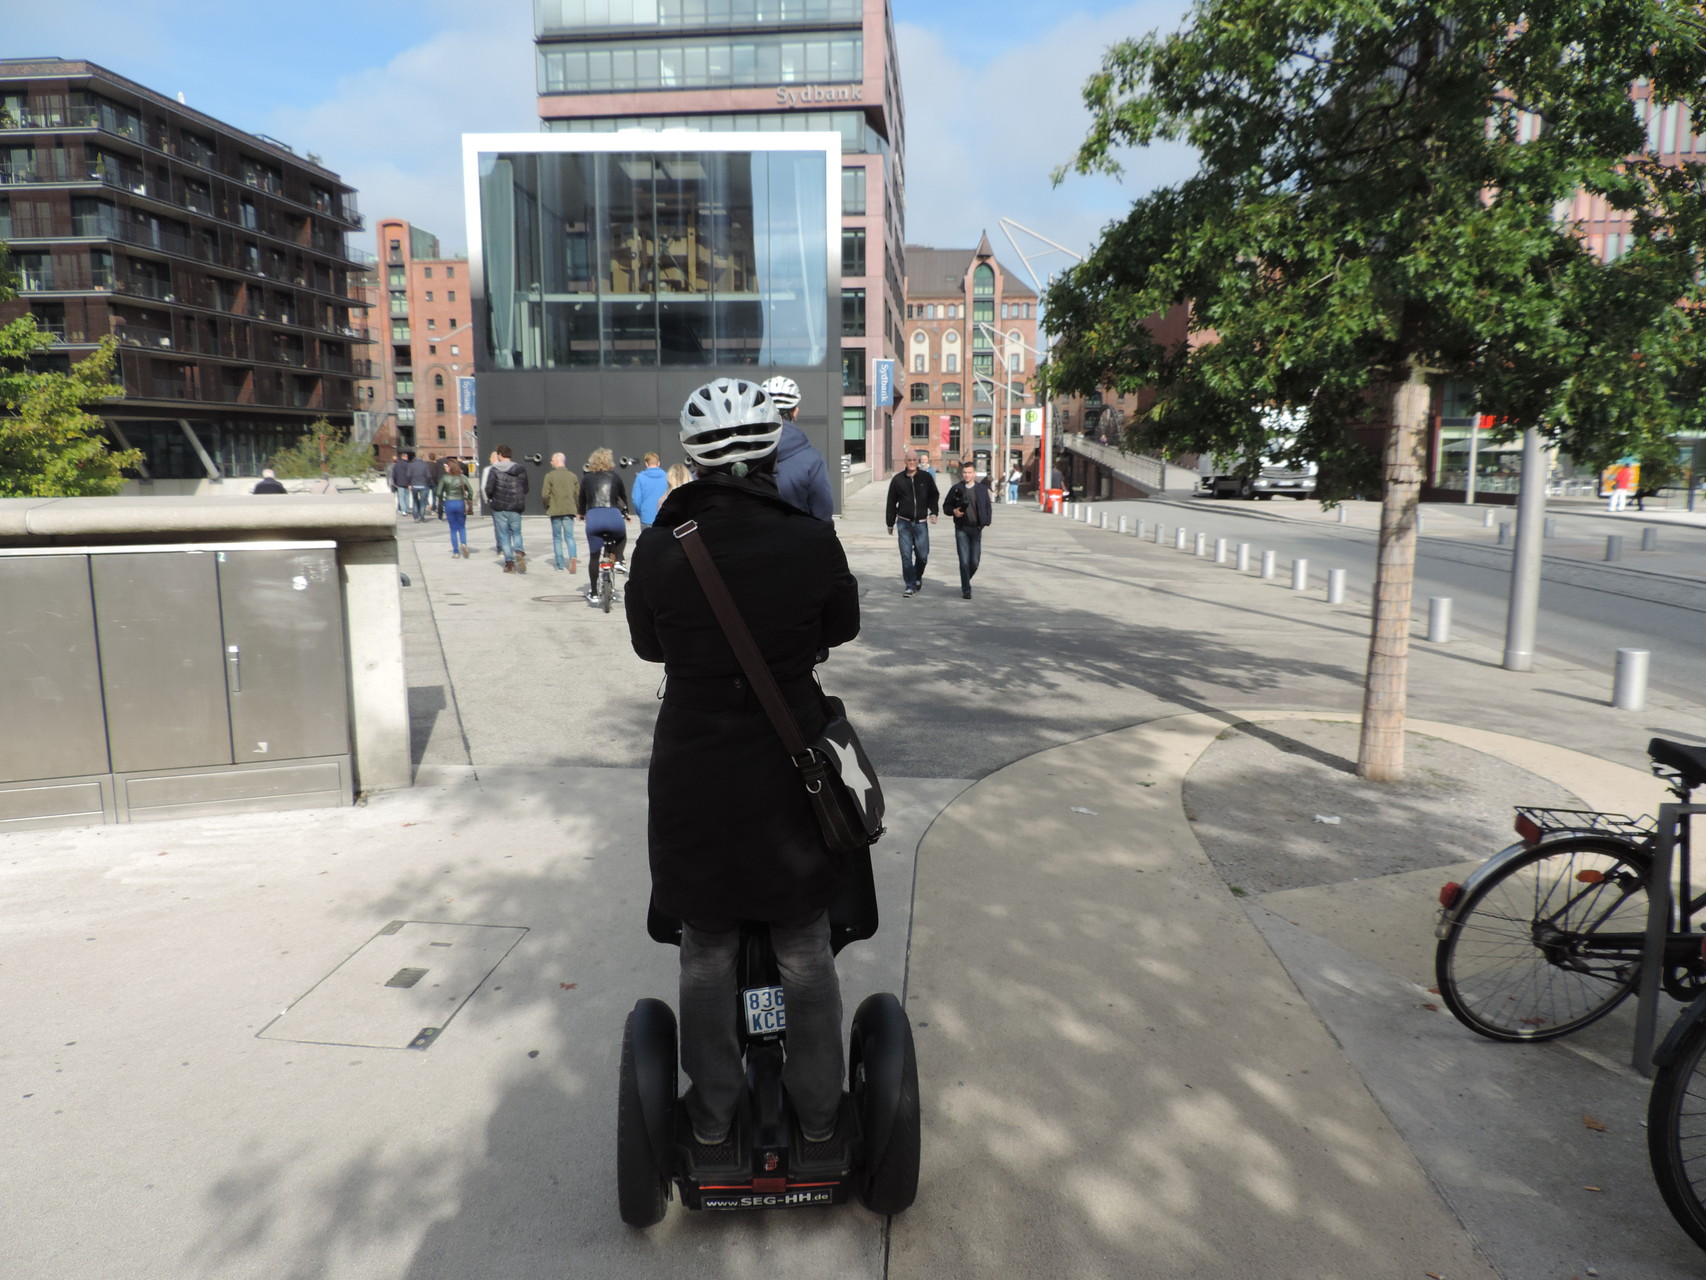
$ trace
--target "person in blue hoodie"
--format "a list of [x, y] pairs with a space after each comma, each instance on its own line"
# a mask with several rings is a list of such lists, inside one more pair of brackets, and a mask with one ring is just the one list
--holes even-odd
[[783, 420], [782, 434], [778, 445], [775, 472], [779, 492], [791, 505], [819, 519], [831, 520], [834, 512], [834, 504], [824, 460], [795, 421], [801, 399], [800, 389], [794, 380], [778, 375], [765, 382], [763, 388], [777, 406]]
[[660, 465], [660, 456], [654, 452], [647, 452], [642, 457], [643, 470], [635, 476], [631, 487], [630, 500], [643, 530], [653, 525], [660, 503], [669, 490], [667, 475]]

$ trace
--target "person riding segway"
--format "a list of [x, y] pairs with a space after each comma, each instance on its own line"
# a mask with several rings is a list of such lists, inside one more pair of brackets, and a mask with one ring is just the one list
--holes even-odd
[[680, 1065], [690, 1085], [676, 1097], [676, 1022], [667, 1003], [641, 999], [628, 1018], [623, 1044], [618, 1132], [618, 1192], [623, 1221], [642, 1227], [660, 1220], [672, 1183], [690, 1208], [741, 1208], [840, 1202], [851, 1192], [882, 1213], [904, 1210], [915, 1196], [918, 1164], [918, 1093], [910, 1030], [897, 999], [885, 993], [867, 998], [854, 1018], [852, 1091], [844, 1092], [841, 997], [833, 956], [845, 943], [875, 934], [876, 908], [868, 846], [848, 855], [831, 851], [789, 751], [746, 674], [683, 539], [707, 555], [806, 742], [823, 732], [834, 710], [812, 677], [820, 651], [849, 642], [859, 631], [858, 589], [831, 523], [807, 516], [779, 496], [772, 471], [782, 423], [771, 397], [753, 383], [727, 377], [695, 390], [681, 413], [681, 440], [699, 479], [670, 493], [641, 539], [625, 601], [631, 640], [637, 656], [666, 666], [649, 776], [650, 936], [680, 946]]

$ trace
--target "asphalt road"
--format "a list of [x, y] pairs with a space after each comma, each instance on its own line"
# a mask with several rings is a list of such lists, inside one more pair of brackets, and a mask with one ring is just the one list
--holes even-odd
[[[1642, 526], [1564, 510], [1555, 512], [1556, 535], [1546, 540], [1536, 646], [1538, 653], [1611, 674], [1618, 647], [1651, 650], [1651, 686], [1658, 691], [1692, 696], [1706, 685], [1706, 530], [1680, 525], [1661, 527], [1658, 551], [1640, 552]], [[1166, 523], [1170, 531], [1179, 526], [1216, 537], [1276, 551], [1281, 578], [1288, 578], [1292, 558], [1307, 557], [1318, 590], [1329, 568], [1346, 568], [1349, 595], [1367, 599], [1373, 587], [1379, 507], [1372, 503], [1347, 504], [1347, 524], [1322, 518], [1318, 505], [1181, 498], [1095, 504], [1115, 524], [1119, 515]], [[1454, 629], [1502, 650], [1513, 547], [1497, 545], [1497, 522], [1515, 521], [1512, 508], [1495, 508], [1495, 529], [1483, 528], [1480, 511], [1429, 505], [1418, 554], [1415, 602], [1418, 617], [1425, 617], [1429, 595], [1453, 599]], [[1605, 563], [1606, 535], [1625, 537], [1622, 562]]]

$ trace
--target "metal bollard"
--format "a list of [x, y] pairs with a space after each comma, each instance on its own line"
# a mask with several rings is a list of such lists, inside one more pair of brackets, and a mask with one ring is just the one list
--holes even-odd
[[1621, 648], [1616, 651], [1616, 661], [1612, 702], [1613, 707], [1620, 710], [1639, 711], [1645, 706], [1649, 667], [1650, 651], [1630, 648]]
[[1490, 508], [1483, 511], [1483, 528], [1490, 528], [1494, 527], [1495, 519], [1495, 512]]
[[1657, 528], [1650, 527], [1643, 529], [1641, 551], [1656, 551], [1658, 547], [1658, 536], [1659, 532]]
[[1425, 515], [1419, 509], [1416, 516], [1416, 531], [1418, 535], [1425, 533]]
[[1124, 516], [1120, 516], [1118, 522], [1117, 530], [1119, 534], [1123, 535], [1128, 532], [1128, 519]]
[[1513, 527], [1511, 522], [1500, 522], [1498, 526], [1498, 544], [1501, 546], [1509, 545], [1511, 541]]
[[1201, 557], [1206, 554], [1206, 534], [1200, 532], [1194, 535], [1192, 552], [1194, 556]]
[[1271, 550], [1264, 550], [1261, 554], [1261, 564], [1260, 575], [1263, 579], [1270, 580], [1276, 577], [1276, 553]]
[[1222, 537], [1215, 540], [1214, 549], [1214, 564], [1225, 564], [1227, 559], [1227, 550], [1228, 544], [1227, 539]]
[[1344, 524], [1348, 522], [1348, 514], [1346, 508], [1341, 504], [1337, 509], [1337, 523]]
[[1175, 532], [1174, 546], [1176, 550], [1184, 550], [1186, 546], [1188, 534], [1186, 529], [1181, 526]]
[[1557, 523], [1555, 518], [1544, 518], [1543, 525], [1543, 538], [1553, 538], [1557, 536]]
[[1347, 570], [1340, 568], [1335, 568], [1328, 571], [1327, 603], [1336, 605], [1344, 603]]
[[1108, 527], [1108, 517], [1106, 512], [1101, 512], [1099, 519], [1099, 528], [1106, 530]]
[[1163, 523], [1158, 521], [1154, 527], [1154, 541], [1156, 545], [1160, 545], [1164, 542], [1165, 536], [1165, 527]]
[[1622, 555], [1623, 539], [1621, 535], [1608, 535], [1606, 540], [1605, 561], [1610, 562], [1621, 561]]
[[1429, 597], [1427, 640], [1431, 643], [1448, 643], [1450, 639], [1452, 616], [1452, 599], [1448, 597]]
[[1235, 566], [1238, 572], [1248, 573], [1250, 566], [1250, 543], [1238, 543], [1236, 550]]
[[1297, 558], [1292, 561], [1292, 571], [1291, 590], [1300, 592], [1307, 590], [1308, 582], [1308, 560], [1304, 558]]
[[1142, 539], [1145, 535], [1145, 521], [1138, 518], [1135, 522], [1134, 534], [1138, 539]]

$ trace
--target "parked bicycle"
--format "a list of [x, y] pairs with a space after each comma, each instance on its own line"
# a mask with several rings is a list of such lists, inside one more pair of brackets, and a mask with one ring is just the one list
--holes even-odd
[[[1519, 806], [1515, 823], [1519, 841], [1492, 857], [1460, 884], [1451, 881], [1441, 889], [1435, 966], [1440, 995], [1454, 1016], [1475, 1032], [1501, 1041], [1547, 1040], [1578, 1030], [1605, 1016], [1638, 986], [1647, 919], [1649, 878], [1660, 831], [1654, 817]], [[1681, 1001], [1706, 993], [1706, 962], [1694, 920], [1706, 907], [1706, 893], [1692, 897], [1688, 887], [1673, 904], [1663, 954], [1665, 991]], [[1647, 746], [1654, 770], [1683, 804], [1706, 780], [1706, 748], [1655, 738]], [[1690, 822], [1682, 817], [1676, 846], [1679, 883], [1691, 887]]]

